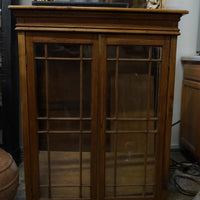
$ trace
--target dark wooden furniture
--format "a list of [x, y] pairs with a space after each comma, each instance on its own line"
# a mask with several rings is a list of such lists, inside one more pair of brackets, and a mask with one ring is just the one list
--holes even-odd
[[1, 22], [0, 29], [0, 63], [0, 147], [11, 153], [17, 164], [20, 160], [20, 155], [19, 134], [19, 83], [18, 57], [17, 35], [14, 30], [15, 22], [14, 18], [11, 13], [11, 10], [8, 9], [8, 6], [15, 2], [14, 0], [0, 0], [0, 5], [1, 13], [0, 11], [1, 19], [0, 17]]
[[168, 183], [168, 173], [173, 96], [176, 46], [176, 38], [179, 33], [178, 24], [181, 16], [188, 11], [109, 8], [103, 8], [12, 6], [17, 18], [16, 30], [18, 30], [22, 109], [27, 200], [62, 199], [121, 199], [141, 199], [156, 200], [165, 199]]
[[184, 78], [183, 82], [182, 99], [182, 110], [181, 119], [180, 140], [180, 144], [183, 149], [184, 150], [188, 151], [193, 157], [199, 161], [200, 161], [200, 148], [199, 144], [200, 138], [200, 103], [199, 105], [200, 99], [200, 56], [195, 56], [197, 57], [183, 57], [182, 60], [184, 67]]

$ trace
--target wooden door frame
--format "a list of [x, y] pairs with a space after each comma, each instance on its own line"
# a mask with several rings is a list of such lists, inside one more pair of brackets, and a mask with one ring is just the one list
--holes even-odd
[[[165, 138], [171, 136], [166, 133], [165, 121], [167, 117], [166, 115], [167, 105], [167, 97], [168, 93], [167, 93], [169, 81], [168, 79], [169, 73], [168, 68], [168, 64], [170, 44], [170, 37], [168, 36], [134, 35], [120, 35], [114, 34], [116, 35], [101, 35], [101, 79], [101, 95], [100, 99], [101, 103], [101, 127], [100, 140], [102, 149], [105, 149], [105, 130], [106, 124], [105, 126], [106, 106], [106, 45], [133, 45], [158, 46], [162, 47], [162, 69], [160, 79], [160, 85], [159, 92], [160, 96], [159, 103], [159, 114], [160, 122], [158, 122], [158, 134], [156, 157], [158, 157], [158, 161], [156, 165], [156, 172], [157, 178], [155, 181], [157, 190], [156, 190], [154, 198], [144, 198], [150, 200], [161, 199], [162, 194], [163, 180], [163, 175], [166, 174], [166, 169], [165, 162], [163, 162], [163, 158], [165, 157], [165, 153], [164, 149], [166, 145], [165, 144]], [[100, 182], [100, 200], [105, 199], [105, 151], [102, 151], [100, 157], [100, 163], [101, 161], [100, 170], [101, 177]], [[120, 200], [124, 200], [128, 198], [125, 197], [124, 198], [120, 198]], [[132, 199], [137, 200], [137, 197]], [[106, 198], [108, 200], [110, 198]]]
[[[98, 106], [98, 100], [97, 96], [98, 94], [98, 90], [97, 86], [98, 80], [97, 72], [98, 68], [98, 62], [97, 58], [98, 50], [98, 43], [96, 34], [83, 34], [57, 33], [55, 38], [55, 33], [37, 32], [27, 32], [26, 35], [26, 52], [27, 58], [23, 60], [27, 60], [27, 81], [28, 89], [27, 87], [28, 95], [27, 99], [28, 103], [28, 123], [25, 115], [23, 119], [28, 125], [28, 131], [25, 132], [25, 138], [30, 141], [26, 151], [25, 152], [25, 157], [28, 163], [26, 166], [25, 175], [29, 180], [28, 182], [30, 185], [27, 184], [26, 187], [30, 188], [29, 191], [30, 193], [27, 194], [27, 200], [32, 200], [39, 199], [39, 171], [38, 148], [38, 143], [36, 131], [37, 131], [36, 115], [36, 102], [35, 79], [34, 43], [55, 43], [89, 44], [93, 45], [93, 49], [92, 53], [93, 58], [92, 71], [92, 97], [91, 104], [92, 126], [92, 135], [93, 133], [91, 144], [91, 199], [96, 199], [96, 175], [97, 161], [96, 163], [97, 155], [96, 145], [97, 141], [97, 127], [98, 113], [95, 111]], [[24, 141], [27, 145], [26, 141]]]

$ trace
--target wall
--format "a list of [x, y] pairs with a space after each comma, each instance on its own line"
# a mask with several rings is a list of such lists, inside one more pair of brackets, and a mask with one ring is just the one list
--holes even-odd
[[[179, 29], [180, 27], [181, 34], [178, 38], [177, 45], [177, 51], [176, 68], [175, 85], [174, 102], [173, 119], [173, 123], [177, 123], [180, 119], [181, 107], [182, 83], [183, 77], [183, 67], [181, 61], [181, 57], [184, 56], [196, 55], [197, 41], [198, 29], [199, 19], [200, 1], [198, 0], [166, 0], [166, 8], [171, 9], [181, 9], [188, 10], [189, 14], [182, 17], [182, 18], [179, 24]], [[178, 123], [178, 124], [172, 127], [171, 149], [172, 148], [178, 148], [179, 146], [179, 139], [180, 123]]]

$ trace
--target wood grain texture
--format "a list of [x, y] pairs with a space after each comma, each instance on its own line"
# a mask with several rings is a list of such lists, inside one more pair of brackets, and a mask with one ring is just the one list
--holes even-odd
[[10, 6], [9, 8], [14, 10], [17, 20], [16, 30], [45, 31], [52, 31], [91, 32], [107, 32], [120, 33], [153, 34], [179, 34], [179, 30], [177, 26], [180, 18], [183, 14], [187, 14], [187, 11], [171, 10], [167, 10], [135, 9], [113, 8], [92, 8], [70, 7], [32, 6], [30, 7], [24, 6]]
[[163, 179], [162, 186], [163, 192], [161, 198], [161, 199], [165, 199], [167, 195], [167, 191], [169, 174], [169, 168], [170, 152], [171, 132], [172, 117], [173, 109], [174, 89], [175, 73], [176, 59], [176, 50], [177, 40], [176, 36], [171, 36], [169, 54], [168, 66], [168, 70], [167, 95], [167, 103], [165, 123], [165, 130], [164, 141], [165, 141], [163, 145], [164, 156], [163, 157], [163, 166], [162, 175]]
[[[21, 69], [20, 74], [22, 85], [22, 109], [23, 122], [27, 200], [33, 200], [54, 198], [55, 188], [51, 187], [54, 183], [58, 184], [53, 173], [58, 173], [59, 180], [70, 180], [60, 174], [59, 169], [62, 165], [62, 159], [52, 160], [52, 154], [61, 155], [67, 164], [63, 170], [74, 167], [74, 161], [70, 163], [70, 156], [62, 156], [61, 151], [70, 151], [75, 153], [80, 161], [85, 153], [82, 149], [83, 134], [91, 135], [91, 142], [87, 147], [87, 152], [91, 144], [91, 153], [90, 170], [85, 170], [81, 161], [78, 162], [79, 169], [74, 176], [69, 175], [73, 181], [77, 180], [77, 191], [73, 193], [80, 196], [76, 199], [82, 199], [82, 175], [86, 172], [90, 174], [91, 191], [90, 195], [93, 200], [116, 199], [124, 200], [129, 199], [162, 200], [166, 199], [168, 177], [171, 126], [172, 118], [176, 48], [176, 38], [179, 34], [178, 23], [182, 15], [188, 11], [108, 8], [98, 8], [27, 6], [9, 6], [15, 12], [17, 19], [16, 29], [19, 33], [19, 52]], [[75, 87], [79, 92], [75, 95], [65, 95], [67, 88], [73, 94], [73, 85], [69, 84], [78, 82], [79, 87], [83, 88], [82, 82], [83, 66], [83, 61], [92, 62], [91, 81], [91, 116], [84, 118], [82, 108], [78, 116], [64, 116], [62, 109], [57, 107], [50, 109], [52, 105], [62, 106], [69, 100], [71, 106], [78, 105], [73, 112], [83, 107], [83, 103], [76, 99], [84, 99], [84, 93]], [[77, 59], [48, 55], [48, 43], [79, 45], [83, 54], [82, 45], [91, 45], [93, 49], [91, 58], [85, 60], [80, 55]], [[138, 58], [120, 57], [120, 47], [148, 47], [147, 57]], [[135, 141], [133, 159], [130, 166], [124, 158], [126, 151], [123, 144], [130, 140]], [[35, 86], [37, 82], [36, 75], [37, 61], [42, 61], [45, 68], [40, 88]], [[38, 116], [38, 106], [37, 95], [45, 95], [46, 116]], [[41, 57], [35, 55], [34, 47], [35, 43], [43, 44], [45, 54]], [[108, 45], [116, 47], [116, 58], [107, 58]], [[113, 78], [108, 76], [109, 63], [114, 62], [115, 70]], [[84, 120], [91, 120], [91, 130], [82, 130]], [[69, 136], [79, 136], [78, 150], [74, 151], [77, 140], [68, 140]], [[80, 75], [76, 76], [75, 65], [71, 62], [80, 62]], [[38, 129], [38, 121], [46, 121], [45, 129]], [[159, 49], [159, 57], [155, 58], [152, 56], [152, 49]], [[152, 70], [153, 65], [161, 69], [156, 76]], [[74, 129], [73, 121], [78, 121], [81, 129]], [[39, 157], [42, 151], [46, 151], [46, 161]], [[113, 179], [113, 194], [107, 184]], [[44, 182], [50, 186], [44, 191], [40, 184]], [[143, 99], [137, 104], [133, 102], [134, 96]], [[123, 189], [126, 183], [139, 188], [132, 190], [127, 186]], [[66, 69], [64, 62], [70, 62], [70, 72]], [[45, 140], [40, 142], [40, 136], [46, 136]], [[140, 70], [142, 66], [147, 66], [147, 70]], [[58, 170], [54, 171], [52, 167], [58, 165]], [[58, 191], [56, 191], [57, 199], [61, 199]], [[66, 129], [65, 121], [70, 121]], [[67, 186], [63, 193], [67, 195]], [[134, 165], [137, 160], [141, 165]], [[140, 91], [135, 85], [141, 86]], [[108, 109], [111, 115], [107, 117]], [[130, 71], [135, 78], [131, 78]], [[112, 171], [114, 178], [110, 177]], [[120, 66], [124, 62], [125, 67]], [[135, 67], [137, 71], [131, 71]], [[54, 125], [52, 129], [52, 121], [54, 121]], [[149, 164], [153, 159], [153, 165]], [[127, 48], [128, 53], [131, 48]], [[126, 198], [126, 194], [131, 195]]]
[[181, 117], [180, 139], [180, 144], [182, 148], [190, 153], [193, 157], [199, 161], [200, 159], [200, 147], [199, 149], [200, 133], [199, 125], [200, 119], [200, 108], [199, 104], [200, 96], [200, 61], [195, 61], [185, 60], [183, 61], [184, 67], [184, 77], [182, 91], [182, 96]]
[[30, 139], [29, 130], [28, 103], [28, 99], [27, 80], [26, 61], [26, 50], [25, 33], [23, 32], [19, 32], [18, 35], [18, 45], [20, 50], [21, 48], [21, 51], [19, 51], [20, 73], [20, 82], [21, 102], [21, 108], [22, 122], [23, 140], [24, 160], [24, 165], [26, 192], [26, 196], [27, 200], [31, 200], [32, 199], [31, 192], [31, 170], [30, 151]]

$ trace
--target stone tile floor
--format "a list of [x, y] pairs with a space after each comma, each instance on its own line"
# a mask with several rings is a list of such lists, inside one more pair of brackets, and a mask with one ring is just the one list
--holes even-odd
[[[172, 183], [172, 181], [169, 181], [168, 192], [168, 196], [167, 200], [192, 200], [194, 197], [189, 196], [181, 194], [175, 187]], [[25, 190], [24, 179], [24, 175], [23, 171], [24, 169], [23, 164], [22, 162], [19, 166], [19, 171], [20, 175], [19, 182], [19, 186], [17, 194], [15, 200], [25, 200]], [[177, 162], [186, 161], [186, 159], [180, 151], [172, 151], [171, 154], [171, 158]], [[199, 185], [199, 190], [197, 191], [200, 191], [200, 187]]]

